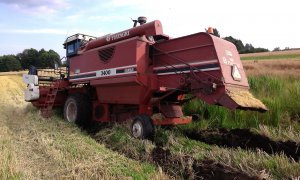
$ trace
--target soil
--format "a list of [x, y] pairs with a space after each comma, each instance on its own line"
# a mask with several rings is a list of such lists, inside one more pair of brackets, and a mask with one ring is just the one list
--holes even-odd
[[172, 173], [178, 173], [180, 172], [184, 179], [217, 179], [230, 180], [234, 179], [238, 180], [241, 179], [246, 180], [259, 179], [256, 177], [252, 177], [247, 174], [229, 166], [224, 165], [208, 159], [202, 160], [196, 160], [191, 157], [187, 156], [172, 155], [168, 149], [164, 149], [160, 147], [155, 147], [152, 152], [152, 158], [155, 164], [161, 166], [163, 170], [172, 175]]
[[235, 129], [231, 130], [221, 129], [210, 129], [212, 130], [190, 131], [184, 133], [188, 138], [201, 141], [210, 144], [235, 148], [239, 147], [245, 149], [254, 149], [252, 150], [258, 149], [262, 150], [269, 154], [278, 154], [283, 153], [287, 156], [294, 159], [295, 161], [299, 161], [300, 157], [300, 145], [295, 142], [291, 141], [274, 141], [267, 137], [259, 134], [254, 134], [248, 129]]

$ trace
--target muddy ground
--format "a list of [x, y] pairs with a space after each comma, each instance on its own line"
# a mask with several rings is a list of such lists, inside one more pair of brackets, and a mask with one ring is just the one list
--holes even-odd
[[217, 179], [230, 180], [234, 179], [239, 180], [253, 180], [259, 178], [251, 176], [232, 167], [221, 164], [209, 159], [201, 160], [196, 160], [189, 156], [181, 156], [172, 154], [168, 149], [164, 149], [160, 147], [155, 147], [151, 154], [152, 160], [155, 164], [159, 165], [164, 171], [171, 175], [176, 175], [176, 173], [181, 172], [181, 176], [187, 179]]
[[183, 132], [188, 138], [204, 142], [208, 144], [212, 144], [227, 147], [237, 148], [238, 147], [245, 149], [250, 149], [254, 150], [259, 149], [264, 151], [270, 154], [278, 154], [283, 153], [287, 156], [294, 159], [296, 161], [300, 161], [300, 145], [295, 142], [291, 141], [274, 141], [267, 137], [262, 135], [253, 133], [248, 129], [234, 129], [230, 130], [224, 129], [213, 129], [209, 130], [193, 131], [189, 131]]

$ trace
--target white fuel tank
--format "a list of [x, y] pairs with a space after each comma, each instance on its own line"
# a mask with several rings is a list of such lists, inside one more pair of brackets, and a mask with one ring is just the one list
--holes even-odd
[[23, 74], [23, 81], [27, 84], [31, 84], [38, 85], [38, 76], [36, 75]]
[[25, 101], [31, 101], [39, 99], [39, 86], [36, 86], [32, 83], [30, 83], [25, 91]]

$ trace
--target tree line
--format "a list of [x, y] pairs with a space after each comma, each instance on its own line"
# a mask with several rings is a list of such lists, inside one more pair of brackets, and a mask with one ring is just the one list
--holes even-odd
[[[247, 43], [244, 45], [242, 41], [239, 39], [237, 39], [231, 36], [227, 36], [222, 39], [224, 39], [231, 42], [235, 45], [237, 49], [240, 54], [251, 53], [265, 52], [269, 52], [269, 50], [268, 49], [259, 47], [255, 48], [252, 44], [248, 43]], [[220, 37], [220, 35], [219, 31], [215, 28], [213, 28], [213, 34], [218, 37]]]
[[59, 67], [60, 66], [62, 65], [60, 57], [58, 53], [53, 50], [46, 51], [45, 49], [37, 50], [33, 48], [29, 49], [27, 49], [23, 50], [23, 52], [16, 55], [6, 55], [0, 56], [0, 72], [12, 71], [16, 71], [28, 69], [31, 65], [36, 67], [39, 68], [54, 68], [56, 63]]

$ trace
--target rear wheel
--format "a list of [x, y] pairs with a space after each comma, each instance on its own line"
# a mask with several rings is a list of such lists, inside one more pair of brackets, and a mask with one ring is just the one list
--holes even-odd
[[91, 110], [90, 101], [88, 97], [86, 95], [82, 94], [75, 94], [70, 96], [69, 96], [66, 101], [64, 107], [64, 119], [68, 121], [69, 122], [75, 123], [79, 125], [85, 125], [90, 121], [91, 115]]
[[140, 115], [136, 117], [135, 117], [131, 127], [131, 132], [133, 137], [140, 139], [149, 139], [153, 137], [154, 128], [151, 121], [151, 118], [146, 115]]

